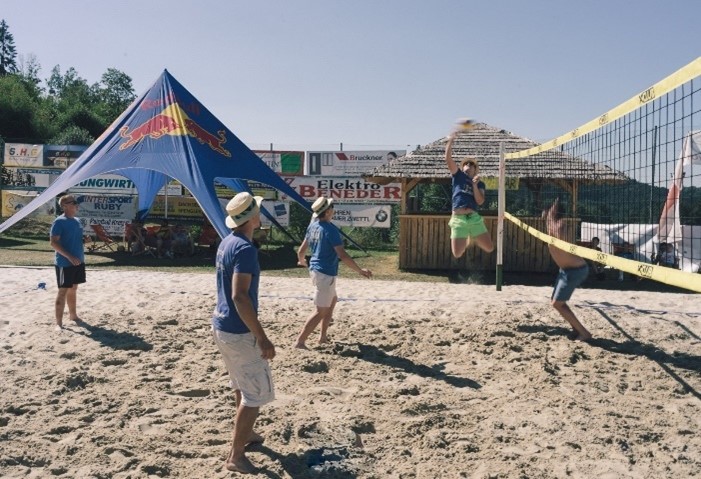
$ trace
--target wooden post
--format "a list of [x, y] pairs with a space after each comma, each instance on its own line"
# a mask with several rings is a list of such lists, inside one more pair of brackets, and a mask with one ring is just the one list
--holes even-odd
[[498, 208], [497, 231], [497, 245], [496, 280], [496, 290], [501, 291], [503, 280], [503, 234], [504, 222], [505, 200], [505, 159], [504, 144], [502, 140], [500, 145], [499, 177], [498, 178]]

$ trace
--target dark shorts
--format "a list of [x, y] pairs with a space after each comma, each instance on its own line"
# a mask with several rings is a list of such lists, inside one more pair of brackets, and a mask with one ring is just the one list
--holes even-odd
[[63, 267], [55, 266], [57, 281], [58, 288], [71, 288], [75, 285], [85, 283], [86, 281], [86, 275], [85, 264], [81, 263], [80, 265], [76, 266]]
[[556, 281], [553, 293], [551, 299], [558, 301], [566, 301], [570, 299], [575, 289], [585, 281], [589, 272], [589, 266], [586, 264], [578, 268], [566, 269], [560, 269]]

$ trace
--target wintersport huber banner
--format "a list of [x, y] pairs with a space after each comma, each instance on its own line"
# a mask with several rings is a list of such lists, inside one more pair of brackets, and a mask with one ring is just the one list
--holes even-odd
[[333, 177], [292, 177], [284, 176], [285, 181], [299, 193], [304, 199], [312, 201], [320, 196], [331, 198], [340, 203], [355, 203], [388, 204], [399, 203], [401, 199], [401, 183], [391, 183], [384, 185], [368, 182], [361, 178]]

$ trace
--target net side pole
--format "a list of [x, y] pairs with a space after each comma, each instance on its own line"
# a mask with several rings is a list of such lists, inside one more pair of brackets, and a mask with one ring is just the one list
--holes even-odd
[[497, 253], [496, 276], [496, 290], [501, 291], [503, 280], [503, 234], [504, 222], [505, 200], [505, 161], [504, 144], [503, 140], [500, 144], [500, 152], [498, 186], [498, 211], [497, 234]]

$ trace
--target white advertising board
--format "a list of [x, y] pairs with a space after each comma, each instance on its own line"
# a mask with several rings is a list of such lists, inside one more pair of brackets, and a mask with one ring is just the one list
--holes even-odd
[[33, 167], [39, 167], [43, 166], [43, 145], [20, 144], [12, 143], [6, 143], [4, 151], [4, 166], [10, 166]]
[[12, 167], [7, 167], [2, 165], [2, 179], [3, 187], [14, 187], [45, 188], [51, 185], [64, 171], [60, 169], [42, 168]]
[[375, 168], [386, 164], [390, 161], [400, 156], [405, 156], [406, 150], [383, 150], [381, 151], [310, 151], [306, 154], [304, 175], [313, 175], [350, 176], [359, 176], [370, 171]]
[[335, 204], [333, 222], [338, 226], [361, 227], [369, 227], [388, 228], [392, 225], [390, 223], [391, 217], [391, 205], [374, 205], [352, 204]]
[[[262, 205], [275, 219], [281, 226], [285, 227], [289, 226], [290, 210], [289, 202], [277, 201], [264, 201]], [[266, 216], [261, 214], [261, 225], [264, 227], [268, 227], [272, 226], [272, 223]]]
[[137, 205], [136, 197], [132, 196], [79, 195], [76, 198], [80, 204], [78, 216], [84, 229], [85, 234], [93, 235], [93, 231], [90, 227], [91, 224], [101, 224], [104, 228], [106, 232], [118, 241], [123, 236], [126, 224], [131, 222], [136, 215]]

